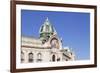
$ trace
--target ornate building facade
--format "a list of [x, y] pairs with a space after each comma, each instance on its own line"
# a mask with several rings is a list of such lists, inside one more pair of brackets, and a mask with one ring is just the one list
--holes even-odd
[[42, 62], [48, 62], [63, 61], [67, 61], [74, 60], [75, 57], [73, 52], [69, 50], [71, 49], [67, 47], [63, 47], [62, 44], [62, 39], [58, 37], [57, 33], [55, 29], [49, 21], [48, 18], [47, 18], [44, 23], [40, 28], [39, 33], [40, 34], [39, 38], [30, 37], [22, 36], [21, 45], [21, 62], [23, 63], [27, 63]]

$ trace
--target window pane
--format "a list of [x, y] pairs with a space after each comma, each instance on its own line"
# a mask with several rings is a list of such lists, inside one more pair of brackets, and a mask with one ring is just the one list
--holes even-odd
[[29, 62], [33, 62], [33, 53], [29, 53]]

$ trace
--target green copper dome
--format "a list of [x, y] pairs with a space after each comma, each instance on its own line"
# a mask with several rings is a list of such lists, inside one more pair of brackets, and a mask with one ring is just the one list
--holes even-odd
[[43, 33], [53, 33], [54, 31], [53, 27], [49, 21], [48, 18], [47, 18], [44, 23], [40, 28], [40, 34]]
[[48, 40], [47, 39], [56, 32], [54, 28], [49, 21], [49, 19], [47, 17], [44, 23], [40, 28], [39, 34], [40, 32], [40, 38]]

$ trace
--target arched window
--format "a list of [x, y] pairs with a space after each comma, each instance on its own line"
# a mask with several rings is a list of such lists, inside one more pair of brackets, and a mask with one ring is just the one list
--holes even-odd
[[57, 61], [55, 59], [55, 55], [52, 55], [52, 61]]
[[50, 43], [51, 44], [51, 48], [55, 48], [59, 49], [59, 43], [57, 39], [55, 38], [53, 38]]
[[37, 62], [41, 62], [42, 60], [42, 55], [43, 54], [39, 53], [37, 55]]
[[25, 61], [24, 60], [24, 52], [21, 51], [21, 62]]
[[29, 58], [29, 62], [33, 62], [33, 53], [29, 53], [28, 56]]

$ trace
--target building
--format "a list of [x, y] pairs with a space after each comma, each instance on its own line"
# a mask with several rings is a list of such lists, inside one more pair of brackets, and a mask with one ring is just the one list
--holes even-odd
[[67, 61], [74, 60], [75, 56], [74, 57], [73, 51], [72, 53], [68, 47], [63, 47], [62, 44], [62, 39], [58, 37], [57, 33], [55, 29], [49, 21], [48, 18], [47, 18], [44, 23], [40, 28], [39, 33], [40, 34], [39, 38], [30, 37], [22, 36], [22, 40], [20, 41], [22, 41], [21, 48], [21, 62], [23, 63], [27, 63], [42, 62], [48, 62], [63, 61]]

